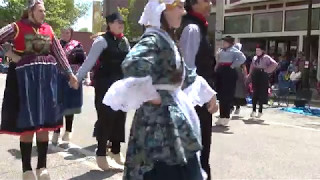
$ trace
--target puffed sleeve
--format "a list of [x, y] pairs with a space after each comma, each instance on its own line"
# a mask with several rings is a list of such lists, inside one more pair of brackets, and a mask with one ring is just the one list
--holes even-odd
[[153, 85], [152, 73], [152, 69], [153, 63], [157, 57], [158, 48], [156, 44], [156, 38], [153, 36], [147, 36], [142, 39], [129, 53], [123, 63], [122, 66], [125, 78], [121, 80], [117, 81], [110, 87], [103, 100], [103, 103], [109, 106], [114, 110], [121, 110], [126, 112], [137, 109], [144, 103], [158, 98], [160, 97], [156, 89]]
[[267, 65], [265, 69], [265, 72], [270, 73], [271, 73], [276, 70], [276, 69], [278, 65], [278, 64], [274, 59], [267, 55], [266, 54], [264, 58], [266, 59], [266, 62], [267, 60], [266, 65]]
[[0, 45], [4, 44], [6, 42], [14, 39], [17, 33], [17, 28], [15, 23], [14, 23], [7, 25], [0, 29]]
[[213, 97], [215, 97], [217, 93], [213, 90], [204, 78], [196, 74], [196, 70], [194, 69], [190, 69], [186, 67], [185, 66], [186, 72], [186, 73], [183, 91], [185, 92], [191, 101], [194, 106], [202, 106], [206, 103], [210, 101]]
[[72, 74], [72, 71], [70, 65], [68, 61], [65, 53], [58, 39], [54, 36], [54, 37], [52, 41], [52, 47], [51, 45], [52, 55], [56, 58], [58, 66], [58, 67], [62, 70], [67, 74]]

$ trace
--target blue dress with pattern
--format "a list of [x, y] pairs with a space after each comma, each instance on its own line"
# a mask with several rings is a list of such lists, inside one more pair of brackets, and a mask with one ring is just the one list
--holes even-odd
[[[138, 43], [133, 48], [129, 53], [122, 65], [125, 79], [119, 81], [112, 85], [104, 98], [103, 102], [116, 110], [120, 109], [126, 111], [137, 108], [131, 129], [125, 165], [124, 180], [156, 180], [164, 179], [169, 180], [173, 179], [178, 180], [201, 180], [206, 179], [198, 159], [199, 153], [202, 147], [199, 120], [193, 106], [198, 102], [202, 101], [201, 105], [210, 100], [215, 93], [205, 81], [205, 80], [186, 68], [178, 50], [173, 41], [167, 33], [159, 29], [153, 28], [149, 28]], [[161, 105], [153, 105], [147, 101], [155, 98], [161, 96]], [[195, 97], [191, 101], [190, 96]], [[181, 89], [188, 90], [185, 92]]]

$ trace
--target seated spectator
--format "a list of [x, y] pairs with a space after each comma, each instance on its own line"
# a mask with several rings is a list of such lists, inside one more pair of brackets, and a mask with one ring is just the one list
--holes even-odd
[[298, 89], [301, 82], [302, 74], [300, 70], [299, 72], [299, 68], [296, 66], [294, 71], [291, 73], [290, 78], [290, 87], [293, 92], [296, 92]]
[[281, 71], [278, 76], [278, 85], [279, 89], [286, 89], [290, 87], [290, 75], [288, 75], [287, 71]]
[[290, 63], [287, 70], [289, 74], [290, 72], [290, 74], [295, 71], [295, 66], [293, 61], [290, 61]]
[[301, 71], [304, 69], [305, 57], [303, 52], [299, 52], [297, 57], [295, 61], [295, 65], [298, 66], [300, 72]]

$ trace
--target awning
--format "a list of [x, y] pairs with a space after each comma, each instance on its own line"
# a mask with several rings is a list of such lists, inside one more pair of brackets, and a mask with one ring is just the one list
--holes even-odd
[[273, 1], [271, 0], [239, 0], [241, 1], [230, 4], [231, 6], [235, 5], [234, 6], [246, 4], [255, 3], [264, 2], [269, 1]]

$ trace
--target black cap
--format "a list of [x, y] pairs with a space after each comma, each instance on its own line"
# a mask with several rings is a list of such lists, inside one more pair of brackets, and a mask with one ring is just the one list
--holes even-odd
[[234, 44], [235, 40], [235, 38], [231, 36], [224, 36], [226, 37], [222, 38], [222, 40], [227, 42], [231, 44]]
[[117, 20], [120, 21], [122, 21], [123, 23], [124, 20], [122, 16], [121, 17], [120, 13], [116, 12], [117, 13], [113, 13], [107, 16], [106, 19], [107, 23], [112, 23]]

